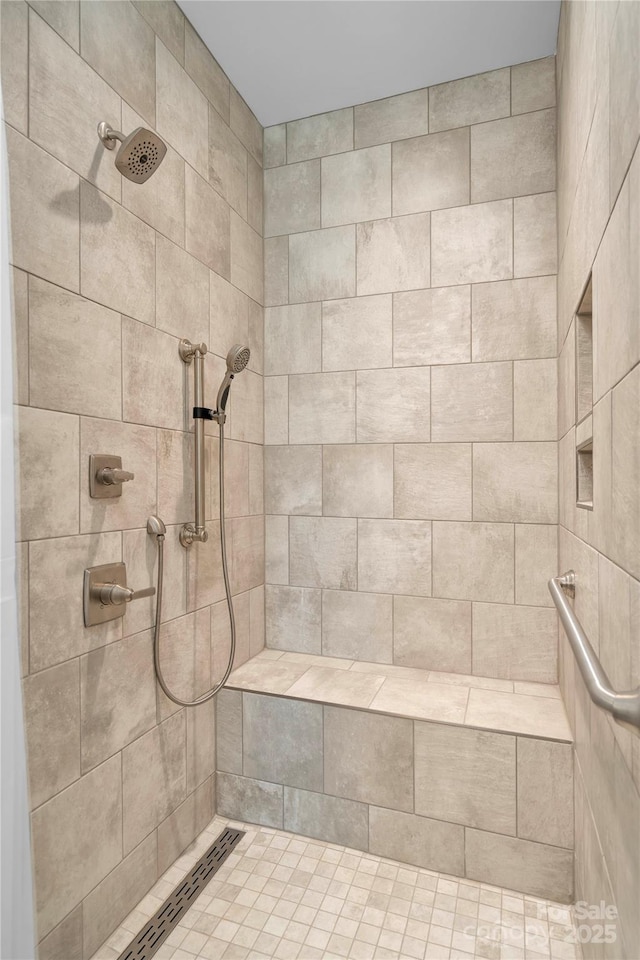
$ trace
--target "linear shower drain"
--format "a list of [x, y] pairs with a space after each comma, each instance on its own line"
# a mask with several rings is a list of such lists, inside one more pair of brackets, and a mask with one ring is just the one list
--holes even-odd
[[121, 954], [118, 960], [150, 960], [176, 925], [224, 862], [244, 835], [243, 831], [226, 828], [199, 860], [149, 921]]

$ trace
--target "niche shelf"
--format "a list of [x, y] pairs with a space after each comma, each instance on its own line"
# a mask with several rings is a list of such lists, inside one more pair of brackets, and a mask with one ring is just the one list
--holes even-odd
[[593, 435], [592, 422], [593, 400], [593, 304], [592, 279], [590, 275], [575, 316], [576, 398], [576, 505], [583, 509], [593, 509]]

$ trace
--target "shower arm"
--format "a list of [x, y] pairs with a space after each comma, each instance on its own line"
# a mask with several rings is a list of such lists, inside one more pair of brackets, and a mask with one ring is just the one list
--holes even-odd
[[180, 542], [186, 549], [195, 541], [206, 542], [208, 538], [206, 527], [205, 494], [205, 439], [204, 432], [205, 420], [215, 420], [224, 423], [224, 414], [219, 415], [211, 409], [204, 406], [204, 358], [208, 349], [205, 343], [193, 344], [187, 339], [180, 340], [179, 350], [182, 361], [188, 365], [194, 362], [194, 405], [193, 410], [195, 442], [195, 462], [194, 466], [195, 492], [195, 523], [188, 523], [183, 526], [180, 533]]

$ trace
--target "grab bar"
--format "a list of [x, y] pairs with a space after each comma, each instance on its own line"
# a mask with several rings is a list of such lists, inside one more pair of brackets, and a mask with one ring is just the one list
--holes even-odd
[[205, 513], [205, 448], [204, 419], [211, 419], [210, 412], [204, 408], [204, 358], [207, 352], [207, 345], [203, 343], [193, 344], [188, 339], [182, 339], [179, 345], [179, 354], [184, 363], [188, 365], [194, 362], [194, 405], [193, 409], [195, 442], [194, 472], [195, 488], [195, 523], [187, 523], [183, 525], [179, 537], [181, 543], [186, 549], [195, 541], [206, 542], [208, 538]]
[[615, 692], [595, 652], [565, 595], [575, 596], [575, 573], [571, 570], [561, 576], [549, 579], [548, 586], [586, 687], [593, 702], [610, 713], [616, 721], [636, 735], [640, 737], [640, 687], [632, 691]]

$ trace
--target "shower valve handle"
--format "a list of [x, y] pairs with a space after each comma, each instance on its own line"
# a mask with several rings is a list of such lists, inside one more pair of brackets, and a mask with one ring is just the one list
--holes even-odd
[[131, 472], [117, 468], [105, 467], [97, 471], [96, 477], [97, 481], [104, 485], [114, 485], [133, 480], [136, 476]]
[[96, 583], [92, 589], [92, 595], [104, 605], [117, 605], [135, 600], [153, 596], [156, 592], [156, 587], [150, 587], [135, 591], [133, 589], [113, 583]]

